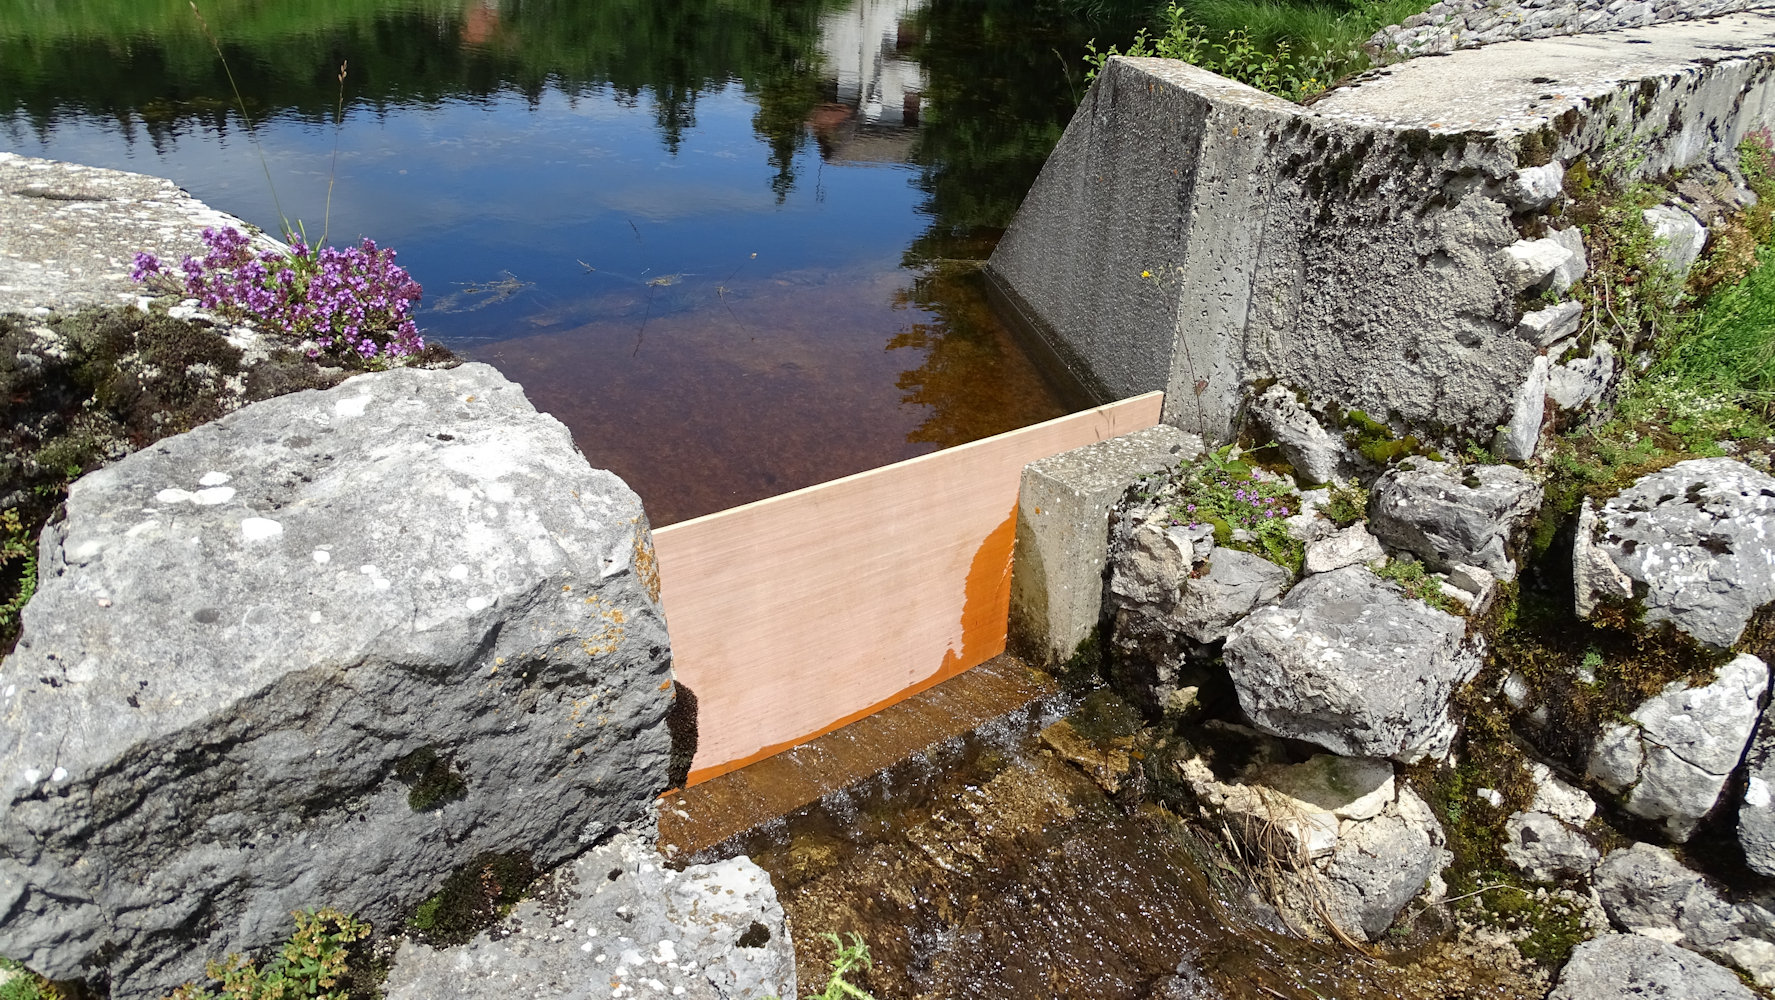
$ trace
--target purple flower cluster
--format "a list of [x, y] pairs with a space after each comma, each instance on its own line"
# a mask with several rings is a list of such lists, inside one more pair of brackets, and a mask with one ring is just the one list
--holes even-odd
[[208, 251], [203, 258], [185, 257], [176, 276], [151, 254], [136, 253], [132, 279], [139, 283], [157, 280], [175, 285], [205, 308], [232, 319], [254, 319], [290, 336], [313, 340], [318, 349], [363, 360], [405, 358], [424, 349], [424, 340], [409, 313], [423, 291], [405, 270], [395, 264], [395, 252], [366, 239], [357, 247], [342, 250], [331, 247], [312, 248], [297, 238], [287, 254], [272, 249], [253, 253], [246, 235], [233, 228], [205, 228], [202, 235]]

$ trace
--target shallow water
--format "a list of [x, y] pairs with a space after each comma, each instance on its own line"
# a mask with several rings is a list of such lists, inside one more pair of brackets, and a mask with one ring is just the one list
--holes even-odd
[[210, 204], [275, 232], [284, 216], [337, 243], [368, 236], [394, 248], [427, 291], [420, 321], [437, 340], [502, 368], [571, 428], [584, 451], [638, 488], [657, 524], [670, 522], [1054, 417], [1068, 409], [987, 306], [976, 267], [1014, 211], [1076, 103], [1084, 39], [1123, 30], [1066, 13], [1090, 5], [980, 0], [342, 0], [296, 5], [217, 0], [199, 5], [246, 103], [250, 133], [222, 64], [185, 0], [85, 0], [77, 5], [0, 0], [0, 149], [169, 176]]
[[[1545, 983], [1514, 968], [1494, 967], [1490, 956], [1423, 932], [1367, 954], [1290, 935], [1250, 902], [1247, 879], [1211, 850], [1207, 835], [1125, 790], [1110, 796], [1079, 768], [1044, 749], [1040, 729], [1080, 708], [1076, 695], [1048, 695], [963, 736], [955, 737], [691, 858], [700, 861], [745, 852], [771, 873], [789, 916], [803, 990], [821, 988], [833, 950], [824, 933], [860, 934], [870, 947], [874, 969], [852, 978], [881, 1000], [1007, 997], [1100, 999], [1258, 998], [1364, 1000], [1368, 998], [1517, 998], [1544, 995]], [[906, 724], [922, 726], [917, 713], [906, 713]]]

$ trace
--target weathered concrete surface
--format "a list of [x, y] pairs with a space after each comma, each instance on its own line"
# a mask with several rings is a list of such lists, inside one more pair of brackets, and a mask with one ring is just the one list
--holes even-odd
[[1387, 62], [1419, 55], [1440, 54], [1504, 41], [1592, 33], [1647, 26], [1658, 22], [1704, 19], [1730, 13], [1775, 8], [1775, 0], [1442, 0], [1399, 24], [1378, 31], [1363, 48]]
[[463, 946], [439, 950], [408, 941], [396, 953], [386, 986], [386, 1000], [478, 1000], [500, 997], [582, 1000], [643, 996], [682, 997], [688, 1000], [759, 1000], [796, 997], [795, 957], [784, 914], [768, 874], [744, 856], [676, 871], [643, 838], [624, 833], [551, 874], [509, 917]]
[[1491, 442], [1496, 427], [1509, 421], [1543, 349], [1515, 334], [1522, 315], [1506, 248], [1524, 239], [1513, 220], [1522, 169], [1590, 156], [1598, 169], [1615, 169], [1631, 180], [1710, 161], [1730, 164], [1745, 131], [1771, 123], [1775, 17], [1755, 15], [1720, 23], [1689, 21], [1600, 35], [1500, 44], [1383, 69], [1305, 109], [1179, 62], [1114, 58], [1100, 74], [991, 260], [990, 273], [1020, 299], [1084, 382], [1111, 399], [1151, 389], [1167, 389], [1165, 421], [1219, 441], [1231, 435], [1249, 384], [1268, 378], [1305, 393], [1313, 410], [1359, 409], [1434, 438]]
[[1044, 669], [1067, 663], [1098, 628], [1101, 619], [1110, 510], [1136, 480], [1201, 454], [1201, 440], [1164, 424], [1067, 452], [1026, 465], [1020, 481], [1016, 538], [1013, 552], [1009, 628], [1010, 646], [1033, 665]]
[[227, 953], [269, 946], [288, 935], [290, 910], [328, 904], [385, 927], [395, 926], [453, 870], [481, 852], [523, 851], [545, 869], [622, 826], [649, 822], [648, 802], [667, 785], [670, 660], [647, 525], [638, 498], [611, 473], [590, 468], [560, 423], [533, 410], [519, 389], [485, 364], [445, 371], [395, 370], [257, 404], [133, 454], [72, 484], [66, 519], [43, 533], [40, 588], [24, 612], [22, 639], [0, 672], [0, 951], [53, 978], [108, 978], [112, 1000], [158, 997]]
[[248, 232], [247, 223], [203, 205], [168, 179], [0, 152], [0, 312], [45, 308], [61, 310], [131, 301], [143, 291], [129, 279], [134, 253], [145, 250], [174, 263], [186, 255], [203, 255], [202, 228], [229, 226]]

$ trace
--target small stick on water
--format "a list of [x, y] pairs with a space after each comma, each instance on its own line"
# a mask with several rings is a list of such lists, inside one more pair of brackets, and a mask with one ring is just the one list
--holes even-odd
[[638, 243], [643, 242], [642, 237], [637, 226], [629, 219], [625, 219], [633, 231]]
[[580, 264], [584, 268], [587, 273], [594, 273], [596, 269], [582, 260], [576, 258], [576, 262]]
[[722, 283], [718, 284], [716, 289], [718, 297], [737, 324], [739, 322], [730, 305], [725, 299], [725, 293], [730, 290], [725, 285], [750, 261], [756, 259], [757, 253], [753, 252], [732, 271]]
[[330, 231], [330, 208], [337, 170], [337, 161], [343, 114], [343, 90], [347, 74], [348, 61], [342, 61], [338, 76], [339, 88], [335, 124], [335, 141], [330, 172], [325, 212], [323, 222], [323, 234], [320, 244], [323, 246], [327, 245]]
[[631, 355], [632, 358], [638, 356], [639, 349], [643, 342], [646, 325], [650, 317], [651, 305], [655, 289], [659, 286], [649, 282], [649, 292], [642, 322], [638, 332], [637, 342]]

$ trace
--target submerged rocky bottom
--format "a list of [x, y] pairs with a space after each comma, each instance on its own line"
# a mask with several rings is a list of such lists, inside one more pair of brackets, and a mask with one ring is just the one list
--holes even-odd
[[[868, 943], [875, 966], [849, 978], [881, 1000], [966, 997], [1199, 998], [1540, 997], [1547, 991], [1546, 976], [1501, 939], [1476, 941], [1434, 907], [1411, 919], [1404, 934], [1364, 951], [1291, 935], [1256, 898], [1245, 868], [1212, 847], [1212, 838], [1145, 798], [1126, 750], [1133, 742], [1103, 721], [1118, 708], [1105, 692], [1030, 706], [695, 857], [699, 861], [744, 852], [771, 873], [792, 927], [800, 982], [811, 989], [826, 981], [833, 947], [823, 935], [858, 933]], [[1049, 727], [1067, 713], [1084, 746]]]

